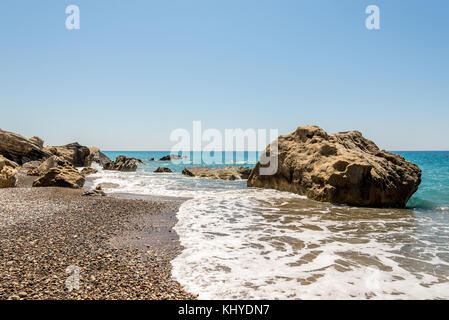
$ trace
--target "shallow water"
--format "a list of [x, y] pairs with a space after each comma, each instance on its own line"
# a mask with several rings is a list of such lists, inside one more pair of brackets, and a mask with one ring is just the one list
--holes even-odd
[[[346, 299], [449, 298], [449, 161], [443, 152], [409, 152], [400, 154], [419, 165], [423, 170], [423, 183], [409, 203], [409, 208], [400, 210], [359, 208], [319, 203], [290, 193], [250, 188], [246, 188], [246, 181], [218, 181], [184, 177], [180, 173], [185, 164], [174, 165], [169, 162], [150, 162], [133, 173], [101, 171], [93, 176], [92, 187], [101, 182], [115, 182], [121, 187], [105, 191], [112, 193], [130, 193], [163, 196], [192, 197], [179, 208], [176, 230], [185, 249], [173, 262], [173, 275], [187, 290], [205, 299], [248, 298], [287, 299]], [[168, 166], [175, 170], [174, 174], [155, 174], [151, 172], [159, 166]], [[155, 156], [149, 153], [120, 153], [145, 159]], [[236, 162], [251, 166], [244, 155], [236, 155]], [[168, 153], [160, 152], [156, 158]], [[119, 154], [109, 153], [112, 158]]]

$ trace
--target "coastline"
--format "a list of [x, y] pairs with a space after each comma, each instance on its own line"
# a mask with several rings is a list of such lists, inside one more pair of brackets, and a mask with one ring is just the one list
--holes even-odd
[[[183, 199], [131, 199], [120, 197], [81, 196], [84, 190], [51, 187], [47, 188], [25, 188], [0, 189], [0, 231], [2, 235], [0, 242], [0, 299], [194, 299], [195, 297], [185, 292], [181, 285], [171, 278], [171, 262], [182, 250], [176, 232], [172, 229], [176, 222], [176, 213]], [[80, 272], [79, 289], [70, 291], [66, 288], [66, 281], [70, 274], [65, 270], [70, 266], [78, 267]]]

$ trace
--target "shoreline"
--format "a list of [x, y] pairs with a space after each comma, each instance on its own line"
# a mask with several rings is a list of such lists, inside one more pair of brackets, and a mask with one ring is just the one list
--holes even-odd
[[[141, 199], [132, 198], [132, 195], [103, 197], [97, 196], [82, 196], [84, 189], [68, 189], [51, 187], [43, 188], [24, 188], [0, 189], [0, 231], [2, 235], [0, 242], [0, 299], [195, 299], [196, 297], [186, 292], [179, 283], [171, 277], [171, 262], [182, 250], [178, 236], [172, 228], [177, 223], [176, 212], [185, 199], [160, 199], [156, 197]], [[68, 291], [66, 281], [70, 274], [65, 271], [71, 265], [80, 269], [79, 290]]]

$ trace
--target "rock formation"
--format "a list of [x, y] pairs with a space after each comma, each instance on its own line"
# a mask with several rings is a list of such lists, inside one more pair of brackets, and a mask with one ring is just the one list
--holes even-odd
[[172, 170], [170, 168], [164, 167], [159, 167], [153, 172], [158, 173], [172, 173]]
[[4, 157], [13, 161], [20, 165], [27, 162], [35, 160], [42, 160], [47, 158], [51, 156], [49, 152], [44, 150], [37, 144], [35, 138], [33, 141], [29, 140], [22, 136], [18, 134], [6, 131], [0, 130], [0, 155], [3, 155]]
[[42, 176], [33, 182], [33, 187], [58, 187], [77, 188], [81, 188], [84, 184], [85, 180], [83, 176], [78, 172], [78, 170], [70, 166], [57, 166], [49, 170]]
[[89, 167], [93, 164], [91, 163], [96, 163], [103, 167], [107, 164], [112, 162], [110, 159], [97, 148], [96, 147], [92, 147], [90, 148], [89, 149], [90, 153], [85, 159], [84, 165], [85, 167]]
[[18, 164], [0, 155], [0, 188], [6, 188], [15, 187], [17, 182], [17, 169], [19, 166]]
[[79, 143], [75, 142], [73, 143], [61, 146], [52, 146], [46, 147], [43, 149], [52, 154], [63, 158], [74, 166], [77, 167], [83, 167], [86, 159], [89, 156], [90, 152], [89, 148], [82, 146]]
[[27, 173], [27, 175], [32, 176], [39, 176], [43, 175], [52, 168], [54, 167], [61, 166], [71, 166], [71, 163], [66, 160], [62, 157], [55, 156], [51, 156], [43, 162], [36, 168], [34, 168], [30, 169]]
[[146, 165], [141, 160], [133, 158], [129, 158], [125, 156], [121, 155], [119, 156], [118, 156], [114, 162], [107, 163], [103, 168], [103, 169], [108, 170], [113, 170], [129, 172], [136, 171], [138, 165]]
[[181, 174], [193, 177], [197, 177], [215, 179], [229, 180], [246, 179], [249, 177], [251, 170], [250, 168], [238, 166], [232, 166], [228, 167], [211, 168], [205, 167], [185, 167]]
[[[392, 207], [403, 208], [411, 196], [417, 189], [421, 181], [421, 171], [417, 165], [407, 161], [401, 156], [381, 150], [371, 141], [363, 137], [359, 131], [342, 132], [329, 135], [321, 128], [314, 126], [298, 127], [294, 132], [278, 137], [278, 169], [274, 175], [260, 175], [260, 162], [256, 164], [248, 180], [248, 186], [274, 189], [293, 192], [320, 201], [357, 206], [382, 207]], [[271, 151], [269, 145], [266, 150], [268, 155]]]

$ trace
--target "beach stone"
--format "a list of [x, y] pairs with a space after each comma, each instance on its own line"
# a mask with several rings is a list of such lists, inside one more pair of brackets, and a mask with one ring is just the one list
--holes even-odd
[[153, 172], [158, 173], [171, 173], [173, 172], [170, 168], [164, 167], [159, 167]]
[[84, 167], [89, 167], [93, 164], [91, 163], [96, 163], [103, 167], [107, 164], [112, 162], [110, 159], [97, 148], [96, 147], [93, 147], [89, 148], [90, 153], [89, 154], [85, 159]]
[[231, 166], [227, 167], [212, 168], [204, 167], [185, 167], [181, 174], [193, 177], [197, 177], [214, 179], [229, 180], [246, 179], [250, 176], [251, 169], [247, 167], [237, 166]]
[[20, 165], [24, 164], [23, 163], [35, 160], [42, 160], [47, 158], [51, 156], [51, 153], [47, 151], [42, 149], [40, 146], [35, 144], [35, 140], [31, 141], [20, 135], [12, 132], [4, 131], [0, 129], [0, 154], [9, 159], [15, 162]]
[[[390, 207], [403, 208], [421, 183], [421, 169], [416, 165], [407, 161], [401, 156], [379, 149], [375, 143], [363, 137], [359, 131], [342, 132], [328, 135], [323, 129], [316, 126], [298, 127], [294, 132], [278, 137], [278, 167], [275, 175], [260, 175], [260, 167], [265, 167], [258, 162], [252, 171], [247, 183], [249, 187], [268, 188], [292, 192], [319, 201], [357, 206], [378, 207]], [[270, 145], [264, 151], [270, 155]]]
[[134, 158], [129, 158], [125, 156], [121, 155], [119, 156], [118, 156], [114, 162], [107, 163], [103, 168], [106, 170], [114, 170], [118, 171], [131, 172], [136, 171], [138, 165], [146, 165], [141, 160]]
[[61, 157], [76, 167], [83, 167], [86, 159], [89, 156], [90, 152], [89, 148], [81, 145], [77, 142], [61, 146], [52, 146], [46, 147], [43, 149], [56, 156]]
[[87, 175], [94, 174], [98, 172], [99, 171], [95, 169], [90, 167], [86, 167], [88, 168], [84, 168], [81, 170], [81, 174], [85, 176]]
[[6, 188], [15, 187], [17, 182], [17, 169], [19, 166], [18, 164], [0, 155], [0, 188]]
[[85, 180], [83, 176], [78, 172], [78, 170], [70, 166], [58, 166], [48, 170], [45, 174], [33, 182], [33, 187], [48, 187], [52, 186], [56, 187], [81, 188], [84, 184]]
[[103, 183], [98, 184], [96, 188], [100, 188], [102, 190], [104, 188], [109, 189], [107, 188], [111, 189], [118, 188], [119, 186], [119, 184], [105, 182]]

